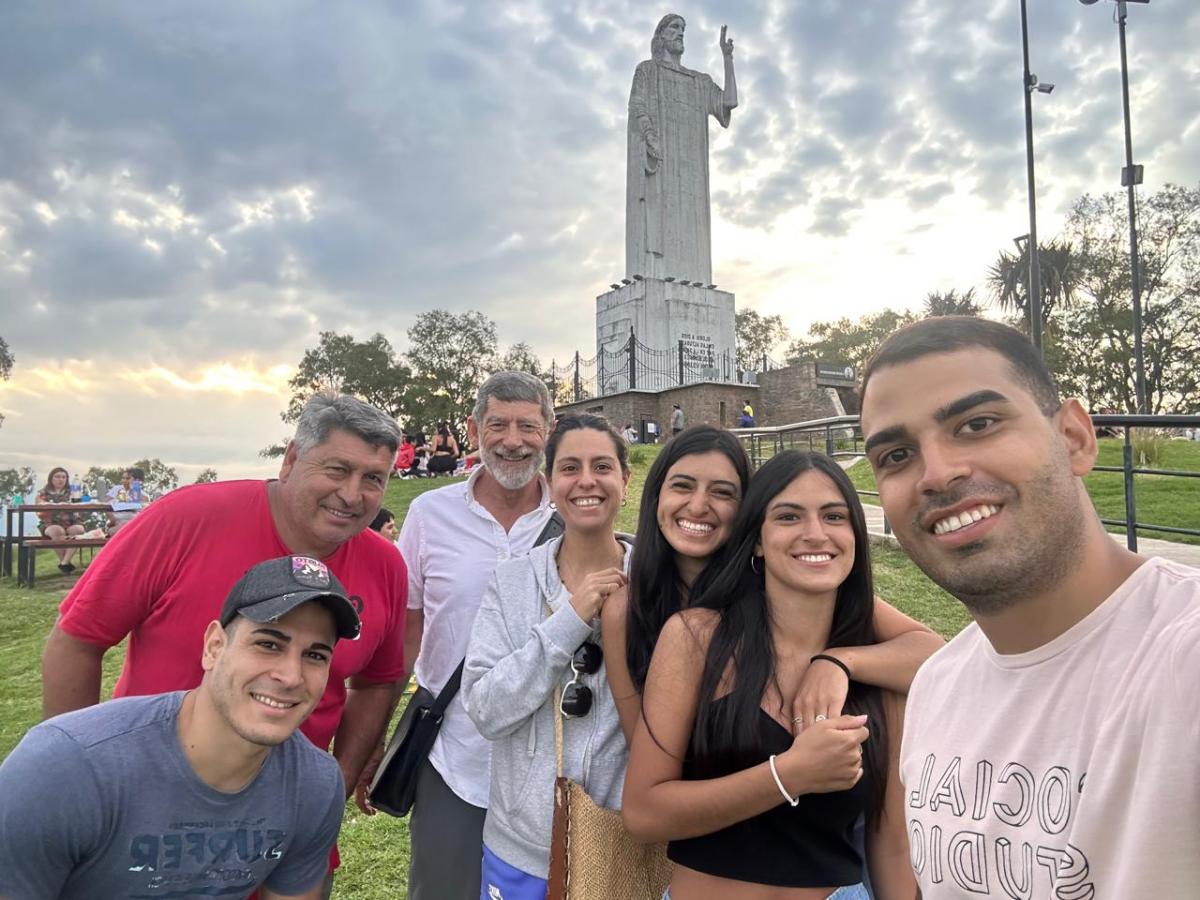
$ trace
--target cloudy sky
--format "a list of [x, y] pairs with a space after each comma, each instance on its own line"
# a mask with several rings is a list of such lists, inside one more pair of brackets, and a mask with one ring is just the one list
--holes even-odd
[[[11, 381], [0, 383], [0, 466], [115, 465], [154, 455], [176, 466], [185, 481], [208, 465], [226, 477], [270, 472], [255, 452], [283, 434], [284, 381], [321, 330], [386, 334], [401, 351], [415, 316], [428, 309], [480, 310], [497, 322], [502, 345], [527, 340], [545, 361], [594, 347], [594, 297], [623, 272], [625, 112], [631, 78], [663, 9], [623, 0], [308, 2], [105, 3], [10, 0], [0, 6], [0, 333], [18, 360]], [[688, 18], [684, 64], [721, 78], [720, 25], [734, 38], [740, 104], [727, 131], [711, 122], [714, 279], [744, 307], [781, 315], [797, 335], [813, 321], [920, 303], [929, 290], [980, 286], [997, 252], [1027, 230], [1018, 0], [695, 0], [673, 9]], [[1080, 193], [1118, 190], [1123, 157], [1116, 26], [1110, 1], [1029, 0], [1033, 70], [1057, 90], [1035, 98], [1040, 233], [1048, 239]], [[1200, 179], [1200, 13], [1196, 0], [1131, 4], [1129, 36], [1136, 158], [1146, 166], [1146, 189]]]

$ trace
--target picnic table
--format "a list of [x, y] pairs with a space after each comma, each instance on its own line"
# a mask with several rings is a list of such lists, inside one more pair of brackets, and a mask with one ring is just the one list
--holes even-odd
[[[129, 504], [113, 504], [105, 502], [73, 503], [38, 503], [9, 507], [6, 512], [6, 528], [0, 564], [0, 570], [5, 577], [13, 574], [14, 545], [16, 547], [17, 583], [33, 586], [35, 578], [34, 556], [37, 549], [90, 548], [100, 547], [107, 543], [109, 537], [69, 537], [63, 540], [55, 540], [34, 535], [26, 536], [24, 528], [26, 513], [65, 511], [78, 513], [91, 512], [112, 512], [115, 506], [129, 507]], [[14, 535], [14, 518], [17, 522]]]

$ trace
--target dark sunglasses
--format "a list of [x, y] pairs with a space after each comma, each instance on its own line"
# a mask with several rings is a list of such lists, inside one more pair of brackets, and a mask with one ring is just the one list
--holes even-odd
[[572, 679], [563, 689], [560, 704], [560, 712], [564, 718], [577, 718], [585, 716], [590, 712], [593, 702], [593, 693], [590, 687], [580, 681], [581, 676], [595, 674], [599, 671], [603, 658], [602, 648], [597, 644], [589, 641], [582, 644], [573, 655], [571, 661]]

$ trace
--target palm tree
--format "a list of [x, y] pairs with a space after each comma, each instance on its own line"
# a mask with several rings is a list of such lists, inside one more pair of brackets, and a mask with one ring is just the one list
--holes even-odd
[[944, 293], [934, 291], [928, 293], [924, 301], [924, 318], [956, 315], [967, 316], [978, 316], [981, 311], [979, 305], [974, 299], [975, 289], [971, 288], [961, 295], [954, 289]]
[[[1054, 309], [1073, 305], [1082, 274], [1080, 262], [1072, 245], [1066, 241], [1057, 239], [1039, 246], [1039, 267], [1041, 275], [1041, 311], [1044, 326], [1048, 325]], [[993, 302], [1003, 311], [1019, 313], [1027, 320], [1029, 313], [1028, 290], [1029, 261], [1027, 245], [1018, 255], [1001, 250], [996, 262], [989, 269], [987, 278]]]

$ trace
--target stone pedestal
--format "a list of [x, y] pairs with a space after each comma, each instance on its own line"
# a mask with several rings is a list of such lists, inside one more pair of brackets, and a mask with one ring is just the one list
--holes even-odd
[[[657, 391], [700, 381], [737, 381], [736, 360], [735, 301], [733, 293], [690, 283], [645, 277], [596, 297], [598, 369], [604, 376], [598, 392], [602, 395], [633, 389]], [[631, 330], [638, 341], [632, 384], [627, 348]], [[683, 381], [679, 379], [681, 348]]]

